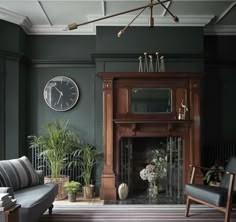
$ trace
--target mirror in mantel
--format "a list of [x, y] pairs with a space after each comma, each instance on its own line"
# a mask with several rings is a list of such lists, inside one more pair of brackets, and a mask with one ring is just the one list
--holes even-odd
[[172, 110], [172, 105], [171, 107], [172, 101], [172, 90], [169, 88], [132, 88], [131, 93], [131, 112], [134, 113], [170, 113]]

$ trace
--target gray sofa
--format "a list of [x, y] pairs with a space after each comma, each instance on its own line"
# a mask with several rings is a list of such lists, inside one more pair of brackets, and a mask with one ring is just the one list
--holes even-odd
[[5, 160], [0, 160], [0, 193], [8, 193], [16, 199], [17, 203], [21, 205], [19, 212], [19, 222], [38, 222], [39, 219], [48, 208], [50, 214], [52, 213], [53, 203], [58, 191], [58, 186], [54, 183], [50, 183], [44, 184], [44, 178], [42, 171], [38, 171], [33, 169], [33, 167], [27, 157], [23, 155], [23, 157], [17, 159]]

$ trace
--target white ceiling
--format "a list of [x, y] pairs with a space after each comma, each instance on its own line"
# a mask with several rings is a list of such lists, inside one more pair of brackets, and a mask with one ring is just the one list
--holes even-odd
[[[129, 24], [140, 11], [140, 10], [85, 25], [79, 27], [71, 32], [65, 30], [68, 24], [75, 23], [81, 23], [103, 17], [140, 7], [149, 4], [150, 0], [39, 0], [0, 0], [0, 19], [8, 21], [19, 25], [24, 29], [26, 33], [33, 35], [41, 34], [72, 35], [89, 35], [96, 34], [96, 26], [125, 26]], [[153, 9], [154, 26], [195, 26], [204, 27], [205, 34], [236, 35], [236, 1], [228, 0], [172, 0], [164, 3], [169, 10], [179, 18], [179, 22], [175, 23], [165, 9], [160, 5], [155, 5]], [[150, 13], [149, 7], [133, 22], [132, 26], [148, 26], [148, 20]], [[154, 4], [158, 0], [153, 0]]]

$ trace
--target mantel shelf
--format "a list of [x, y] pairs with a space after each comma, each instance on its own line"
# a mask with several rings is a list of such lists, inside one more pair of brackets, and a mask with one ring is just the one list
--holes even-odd
[[191, 120], [163, 120], [147, 119], [139, 119], [141, 120], [137, 119], [113, 119], [114, 123], [119, 124], [124, 124], [133, 123], [131, 124], [135, 123], [138, 124], [142, 123], [155, 124], [192, 124], [193, 121]]

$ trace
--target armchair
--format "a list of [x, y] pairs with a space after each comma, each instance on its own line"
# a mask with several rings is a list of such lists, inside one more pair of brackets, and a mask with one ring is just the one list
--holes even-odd
[[236, 169], [236, 157], [232, 157], [226, 167], [226, 170], [222, 179], [221, 183], [219, 187], [211, 186], [203, 184], [194, 184], [195, 172], [197, 168], [206, 169], [198, 166], [192, 166], [192, 171], [190, 179], [190, 183], [185, 185], [186, 205], [185, 216], [188, 217], [189, 215], [190, 206], [191, 202], [195, 202], [203, 204], [216, 209], [220, 211], [224, 212], [225, 216], [224, 222], [230, 222], [230, 214], [233, 206], [236, 202], [236, 185], [235, 181]]

